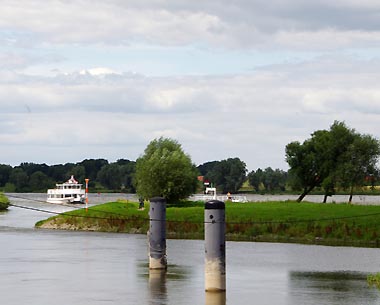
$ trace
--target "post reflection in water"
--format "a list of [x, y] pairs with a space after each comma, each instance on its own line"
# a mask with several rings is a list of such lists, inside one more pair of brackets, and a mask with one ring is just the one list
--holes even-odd
[[222, 291], [218, 292], [205, 292], [205, 305], [226, 305], [226, 293], [225, 291]]
[[162, 269], [150, 269], [149, 272], [149, 282], [150, 300], [149, 304], [166, 304], [167, 300], [167, 290], [166, 283], [167, 275], [167, 271]]

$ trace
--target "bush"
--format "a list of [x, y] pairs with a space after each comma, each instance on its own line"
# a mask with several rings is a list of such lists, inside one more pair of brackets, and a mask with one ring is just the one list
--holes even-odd
[[9, 206], [9, 201], [8, 199], [4, 194], [0, 193], [0, 210], [6, 210]]

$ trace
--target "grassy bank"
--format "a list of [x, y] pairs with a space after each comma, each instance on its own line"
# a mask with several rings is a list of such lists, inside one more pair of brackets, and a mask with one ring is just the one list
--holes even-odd
[[[338, 204], [299, 203], [289, 201], [285, 202], [246, 203], [244, 204], [226, 203], [227, 240], [291, 242], [315, 244], [375, 247], [380, 247], [380, 206], [366, 206]], [[87, 213], [84, 209], [71, 212], [37, 223], [35, 227], [78, 230], [87, 230], [111, 232], [146, 233], [149, 225], [148, 204], [144, 210], [138, 210], [138, 203], [119, 201], [104, 204], [90, 208]], [[167, 207], [167, 232], [169, 238], [203, 238], [204, 203], [195, 202]]]
[[5, 210], [7, 209], [9, 205], [9, 201], [7, 197], [2, 193], [0, 193], [0, 211]]

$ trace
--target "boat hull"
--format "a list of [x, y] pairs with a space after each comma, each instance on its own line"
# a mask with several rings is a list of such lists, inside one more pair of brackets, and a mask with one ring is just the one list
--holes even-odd
[[48, 198], [46, 201], [46, 202], [56, 204], [84, 204], [85, 202], [86, 201], [82, 199], [70, 198]]

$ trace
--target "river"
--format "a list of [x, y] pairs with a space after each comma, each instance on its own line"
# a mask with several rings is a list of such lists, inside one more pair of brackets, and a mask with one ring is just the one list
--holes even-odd
[[[227, 242], [227, 291], [224, 299], [224, 294], [205, 294], [204, 289], [204, 243], [200, 240], [167, 240], [168, 270], [165, 274], [150, 273], [148, 268], [147, 247], [147, 237], [142, 235], [65, 231], [57, 231], [34, 229], [34, 223], [51, 215], [39, 211], [10, 207], [9, 211], [0, 213], [0, 285], [1, 304], [9, 305], [42, 305], [52, 303], [56, 305], [145, 304], [169, 304], [244, 305], [248, 304], [259, 305], [303, 305], [312, 304], [335, 305], [380, 304], [380, 292], [375, 288], [369, 288], [366, 281], [367, 273], [380, 272], [380, 249], [318, 246], [287, 244], [242, 242]], [[25, 199], [12, 197], [11, 203], [54, 212], [61, 212], [70, 208], [43, 203], [44, 195], [22, 194]], [[102, 201], [110, 201], [121, 195], [101, 195], [102, 197], [90, 198], [94, 205]]]

